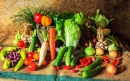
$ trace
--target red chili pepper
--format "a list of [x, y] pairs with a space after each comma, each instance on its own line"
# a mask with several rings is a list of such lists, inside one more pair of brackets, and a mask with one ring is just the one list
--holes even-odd
[[107, 64], [109, 64], [109, 61], [106, 59], [104, 59], [104, 62]]
[[81, 66], [85, 66], [85, 62], [81, 62], [80, 64]]
[[121, 58], [120, 57], [116, 59], [115, 67], [116, 66], [118, 66], [120, 64]]
[[111, 64], [115, 65], [116, 61], [117, 60], [113, 59], [111, 60]]
[[120, 57], [121, 55], [121, 53], [119, 52], [117, 52], [117, 57]]
[[85, 62], [84, 66], [88, 66], [90, 64], [86, 63]]
[[125, 71], [125, 66], [121, 66], [118, 70], [119, 73], [123, 71], [124, 69]]
[[88, 58], [88, 62], [86, 63], [91, 64], [92, 62], [92, 58]]
[[105, 59], [110, 60], [110, 58], [106, 56], [102, 56], [102, 59]]
[[110, 60], [108, 57], [104, 56], [102, 56], [102, 60], [107, 64], [109, 64], [109, 60]]

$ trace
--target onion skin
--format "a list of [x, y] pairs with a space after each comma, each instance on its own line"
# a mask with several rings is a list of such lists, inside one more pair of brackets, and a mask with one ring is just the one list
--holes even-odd
[[103, 49], [99, 47], [100, 48], [96, 48], [96, 54], [99, 55], [104, 55], [104, 50]]
[[110, 49], [109, 54], [112, 58], [116, 58], [117, 56], [117, 51], [113, 50], [111, 50]]
[[112, 75], [112, 76], [116, 74], [117, 70], [117, 67], [112, 64], [110, 64], [106, 66], [106, 72], [111, 75]]

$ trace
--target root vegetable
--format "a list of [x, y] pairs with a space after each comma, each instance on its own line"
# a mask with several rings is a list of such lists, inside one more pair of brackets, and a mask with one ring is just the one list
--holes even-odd
[[87, 56], [91, 56], [95, 54], [95, 50], [92, 46], [92, 44], [93, 43], [89, 42], [89, 46], [85, 48], [85, 50], [84, 51]]
[[106, 72], [111, 75], [115, 75], [117, 71], [117, 67], [112, 64], [110, 64], [106, 66]]

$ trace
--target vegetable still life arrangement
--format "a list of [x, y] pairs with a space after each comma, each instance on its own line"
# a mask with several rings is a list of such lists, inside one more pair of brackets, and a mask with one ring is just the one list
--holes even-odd
[[[44, 8], [37, 8], [31, 9], [28, 7], [26, 7], [22, 9], [17, 13], [12, 16], [13, 22], [17, 22], [20, 24], [27, 23], [29, 24], [25, 29], [24, 33], [17, 30], [17, 33], [16, 33], [13, 41], [11, 42], [15, 45], [11, 47], [7, 47], [1, 50], [0, 55], [0, 59], [4, 61], [3, 68], [5, 70], [11, 68], [9, 67], [14, 67], [15, 72], [20, 70], [22, 66], [27, 66], [28, 70], [31, 71], [35, 71], [39, 69], [39, 68], [48, 64], [49, 62], [47, 61], [54, 61], [53, 67], [58, 71], [62, 69], [63, 70], [69, 70], [73, 72], [74, 73], [80, 73], [79, 75], [83, 78], [89, 78], [93, 77], [97, 74], [103, 70], [105, 70], [107, 74], [109, 74], [113, 76], [124, 71], [126, 67], [120, 63], [123, 63], [121, 62], [123, 58], [121, 57], [122, 53], [119, 49], [120, 48], [118, 42], [112, 33], [112, 30], [108, 28], [110, 21], [111, 23], [114, 19], [114, 18], [109, 20], [109, 19], [100, 13], [100, 10], [97, 10], [96, 16], [92, 17], [88, 16], [88, 18], [84, 16], [83, 12], [76, 13], [70, 12], [58, 13], [51, 11], [42, 9]], [[90, 20], [95, 23], [93, 24], [85, 25], [86, 20]], [[89, 30], [85, 32], [84, 28]], [[76, 71], [77, 67], [79, 70], [79, 72]], [[76, 53], [77, 50], [79, 50], [79, 53]], [[83, 34], [85, 33], [90, 33], [88, 34]]]

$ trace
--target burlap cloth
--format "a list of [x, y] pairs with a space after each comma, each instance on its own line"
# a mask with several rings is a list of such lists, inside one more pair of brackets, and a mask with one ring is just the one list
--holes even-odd
[[[100, 72], [95, 76], [91, 78], [85, 79], [81, 78], [80, 74], [79, 76], [81, 69], [82, 71], [82, 68], [78, 69], [77, 68], [78, 72], [76, 73], [72, 73], [72, 70], [66, 70], [62, 69], [58, 71], [56, 71], [53, 65], [54, 61], [52, 61], [46, 66], [42, 66], [44, 67], [39, 68], [35, 71], [31, 72], [28, 71], [26, 66], [24, 66], [17, 72], [13, 72], [14, 68], [10, 68], [6, 70], [3, 70], [3, 62], [4, 61], [0, 60], [0, 66], [1, 64], [0, 71], [0, 81], [116, 81], [114, 80], [119, 81], [130, 81], [130, 69], [129, 71], [130, 67], [130, 52], [126, 51], [124, 51], [122, 57], [123, 57], [122, 61], [122, 65], [125, 65], [126, 67], [125, 71], [121, 72], [123, 73], [117, 74], [113, 76], [108, 75], [105, 71], [105, 69]], [[9, 37], [4, 40], [0, 43], [0, 48], [1, 48], [12, 45], [12, 40], [14, 39], [14, 35], [10, 35]]]

